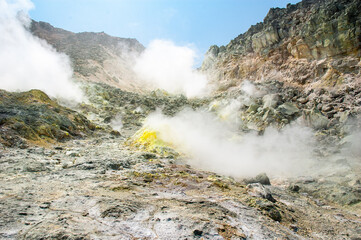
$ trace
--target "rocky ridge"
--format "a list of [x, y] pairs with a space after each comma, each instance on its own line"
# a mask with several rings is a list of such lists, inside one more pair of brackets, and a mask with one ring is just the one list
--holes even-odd
[[136, 39], [113, 37], [103, 32], [99, 33], [88, 32], [76, 33], [53, 27], [50, 23], [31, 21], [30, 31], [36, 36], [46, 41], [60, 53], [64, 53], [70, 58], [74, 71], [75, 77], [79, 80], [103, 83], [130, 91], [134, 91], [141, 92], [142, 86], [137, 80], [132, 70], [132, 58], [138, 55], [144, 50], [144, 46], [137, 41]]
[[290, 4], [285, 9], [275, 8], [270, 10], [264, 21], [253, 26], [246, 32], [233, 39], [227, 46], [212, 46], [206, 54], [206, 58], [201, 68], [217, 81], [223, 90], [239, 84], [244, 79], [255, 81], [270, 80], [276, 80], [299, 86], [315, 88], [325, 87], [329, 88], [347, 85], [351, 83], [360, 83], [361, 25], [360, 2], [356, 0], [351, 1], [325, 0], [305, 0], [294, 5]]

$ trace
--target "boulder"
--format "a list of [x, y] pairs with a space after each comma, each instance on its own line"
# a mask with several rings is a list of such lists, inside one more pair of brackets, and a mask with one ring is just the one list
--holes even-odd
[[305, 111], [303, 117], [306, 122], [307, 125], [317, 130], [324, 129], [327, 127], [330, 121], [329, 120], [326, 116], [322, 115], [322, 113], [316, 108], [311, 109], [313, 110]]
[[251, 196], [263, 198], [270, 201], [274, 203], [276, 201], [271, 194], [271, 192], [261, 184], [259, 183], [257, 183], [247, 184], [246, 188], [248, 192]]
[[293, 103], [287, 102], [283, 104], [278, 107], [278, 111], [282, 113], [284, 115], [291, 116], [299, 112], [299, 111], [298, 107]]
[[248, 184], [255, 183], [259, 183], [263, 185], [271, 185], [270, 181], [267, 175], [265, 174], [267, 173], [260, 173], [262, 174], [258, 174], [256, 177], [252, 178], [244, 179], [244, 181]]

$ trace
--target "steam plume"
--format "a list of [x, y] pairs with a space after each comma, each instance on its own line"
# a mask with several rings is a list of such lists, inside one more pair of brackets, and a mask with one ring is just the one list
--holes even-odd
[[190, 164], [208, 170], [237, 177], [251, 176], [263, 172], [270, 174], [300, 174], [304, 173], [311, 158], [312, 148], [311, 146], [313, 137], [311, 130], [300, 126], [294, 125], [289, 126], [280, 131], [270, 128], [266, 130], [263, 136], [259, 136], [254, 134], [248, 134], [238, 137], [234, 134], [237, 130], [236, 127], [222, 122], [213, 114], [204, 112], [197, 112], [189, 110], [185, 110], [174, 117], [167, 117], [157, 112], [149, 116], [147, 121], [146, 126], [158, 132], [161, 139], [174, 145], [177, 150], [190, 156]]
[[82, 93], [78, 86], [73, 83], [71, 79], [72, 75], [72, 70], [69, 59], [66, 55], [58, 53], [49, 45], [44, 41], [33, 36], [26, 28], [31, 23], [27, 13], [33, 6], [32, 2], [28, 0], [20, 0], [12, 1], [0, 0], [0, 88], [12, 91], [24, 91], [32, 89], [38, 89], [42, 90], [52, 97], [61, 98], [78, 102], [82, 100]]
[[174, 45], [171, 41], [155, 40], [149, 44], [149, 46], [137, 60], [134, 69], [139, 78], [143, 80], [153, 87], [163, 89], [174, 94], [184, 94], [188, 97], [202, 96], [207, 93], [207, 80], [205, 76], [200, 73], [193, 70], [194, 61], [196, 56], [195, 52], [190, 48], [185, 46], [181, 47]]

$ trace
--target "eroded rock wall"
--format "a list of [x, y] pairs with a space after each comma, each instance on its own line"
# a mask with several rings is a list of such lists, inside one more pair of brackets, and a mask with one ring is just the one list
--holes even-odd
[[223, 90], [236, 85], [245, 79], [252, 80], [278, 80], [301, 86], [322, 87], [333, 87], [355, 82], [360, 79], [361, 33], [361, 2], [357, 0], [305, 0], [295, 5], [289, 4], [286, 9], [274, 8], [270, 10], [264, 21], [253, 26], [246, 32], [233, 39], [227, 46], [212, 46], [207, 53], [202, 68]]

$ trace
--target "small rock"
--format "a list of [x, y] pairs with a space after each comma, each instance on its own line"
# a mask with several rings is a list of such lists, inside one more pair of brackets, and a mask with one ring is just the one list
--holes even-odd
[[86, 170], [92, 170], [96, 168], [97, 167], [92, 164], [83, 164], [79, 166], [79, 169]]
[[260, 174], [259, 174], [254, 178], [245, 179], [246, 184], [257, 183], [259, 183], [263, 185], [271, 185], [270, 181], [267, 175], [265, 174], [267, 173], [262, 173]]
[[299, 112], [299, 111], [298, 107], [294, 104], [289, 102], [287, 102], [283, 104], [278, 107], [278, 111], [285, 115], [286, 115], [290, 116]]
[[308, 111], [304, 112], [304, 116], [303, 117], [306, 123], [310, 126], [317, 130], [326, 128], [328, 126], [329, 122], [328, 118], [322, 114], [319, 110], [315, 109], [310, 110], [312, 111]]
[[354, 179], [350, 181], [349, 184], [351, 186], [360, 186], [361, 184], [361, 179]]
[[324, 105], [326, 106], [322, 106], [322, 108], [321, 108], [323, 112], [328, 112], [332, 110], [333, 109], [332, 105]]
[[268, 212], [268, 216], [272, 219], [279, 222], [282, 220], [282, 217], [280, 213], [277, 209], [273, 208]]
[[43, 164], [39, 163], [30, 163], [30, 164], [24, 167], [24, 172], [40, 172], [48, 170]]
[[67, 156], [74, 157], [80, 157], [80, 154], [76, 152], [72, 151], [67, 151], [66, 154]]
[[297, 226], [292, 224], [291, 226], [290, 224], [290, 228], [293, 232], [297, 232], [298, 231], [298, 227]]
[[46, 209], [50, 207], [51, 203], [49, 202], [46, 202], [42, 203], [40, 206], [39, 204], [39, 208], [44, 209]]
[[294, 192], [299, 192], [300, 188], [298, 185], [292, 184], [287, 188], [291, 191]]
[[143, 157], [148, 160], [149, 159], [153, 159], [157, 158], [156, 154], [147, 152], [145, 153], [143, 153], [142, 156]]
[[193, 231], [194, 236], [202, 236], [203, 232], [204, 231], [198, 230], [197, 229]]
[[265, 188], [262, 184], [258, 183], [247, 184], [246, 188], [251, 196], [260, 197], [268, 200], [274, 203], [276, 201], [271, 194], [269, 190]]
[[307, 177], [302, 180], [301, 181], [302, 183], [307, 184], [314, 183], [317, 181], [313, 178], [311, 177]]
[[122, 168], [122, 164], [118, 163], [110, 163], [106, 166], [110, 169], [115, 170], [120, 170]]
[[308, 99], [306, 98], [299, 98], [298, 101], [299, 103], [304, 104], [308, 102]]
[[113, 130], [109, 133], [114, 136], [119, 137], [121, 136], [120, 132], [115, 130]]

